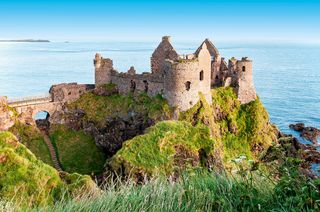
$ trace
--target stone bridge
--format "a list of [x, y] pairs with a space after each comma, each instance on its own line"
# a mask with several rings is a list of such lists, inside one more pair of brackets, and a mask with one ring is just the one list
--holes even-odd
[[78, 99], [83, 94], [88, 91], [93, 89], [95, 85], [91, 85], [72, 83], [67, 84], [63, 83], [65, 84], [54, 85], [50, 88], [49, 93], [39, 96], [34, 96], [19, 98], [12, 99], [8, 98], [8, 106], [15, 108], [19, 116], [19, 120], [25, 123], [30, 124], [35, 124], [35, 120], [37, 113], [42, 112], [47, 112], [51, 116], [58, 111], [62, 111], [65, 103], [69, 103], [74, 101]]
[[62, 105], [64, 105], [60, 102], [54, 102], [52, 96], [52, 94], [48, 93], [48, 94], [41, 96], [33, 96], [14, 99], [9, 99], [7, 104], [11, 107], [15, 108], [19, 115], [19, 119], [24, 122], [30, 124], [34, 124], [35, 118], [38, 113], [44, 111], [42, 112], [47, 112], [50, 116], [56, 112], [57, 111], [62, 109]]

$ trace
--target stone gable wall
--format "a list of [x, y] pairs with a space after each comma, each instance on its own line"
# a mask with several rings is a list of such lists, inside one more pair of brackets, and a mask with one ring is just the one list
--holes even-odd
[[162, 41], [159, 45], [155, 50], [152, 55], [151, 60], [151, 72], [154, 74], [159, 74], [159, 75], [163, 74], [163, 73], [165, 69], [165, 61], [166, 59], [175, 60], [178, 58], [178, 54], [177, 53], [174, 49], [170, 42], [170, 38], [169, 36], [165, 36], [162, 39]]

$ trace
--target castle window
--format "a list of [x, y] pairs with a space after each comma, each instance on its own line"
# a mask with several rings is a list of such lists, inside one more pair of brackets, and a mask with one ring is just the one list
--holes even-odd
[[69, 90], [68, 95], [71, 95], [71, 91], [70, 92]]
[[188, 80], [185, 84], [187, 92], [188, 91], [189, 91], [191, 86], [191, 82], [189, 81]]
[[144, 91], [147, 92], [148, 92], [148, 84], [147, 80], [144, 80], [143, 82], [145, 86], [145, 87]]
[[134, 92], [136, 88], [136, 84], [135, 81], [131, 80], [130, 83], [130, 91], [133, 92]]
[[242, 71], [245, 72], [246, 71], [246, 67], [244, 66], [242, 66]]
[[200, 80], [201, 82], [204, 78], [204, 73], [202, 69], [200, 72]]

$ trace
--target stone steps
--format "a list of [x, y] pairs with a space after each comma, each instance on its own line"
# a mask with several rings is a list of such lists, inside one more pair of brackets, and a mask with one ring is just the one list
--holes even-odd
[[61, 166], [55, 150], [49, 137], [46, 132], [41, 130], [44, 140], [49, 150], [51, 158], [54, 164], [54, 167], [60, 172], [64, 171], [63, 170]]

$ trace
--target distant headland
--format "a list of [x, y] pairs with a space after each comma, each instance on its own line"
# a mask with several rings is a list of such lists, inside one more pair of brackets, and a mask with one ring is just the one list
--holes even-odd
[[37, 39], [23, 39], [19, 40], [0, 40], [0, 42], [51, 42], [49, 40]]

